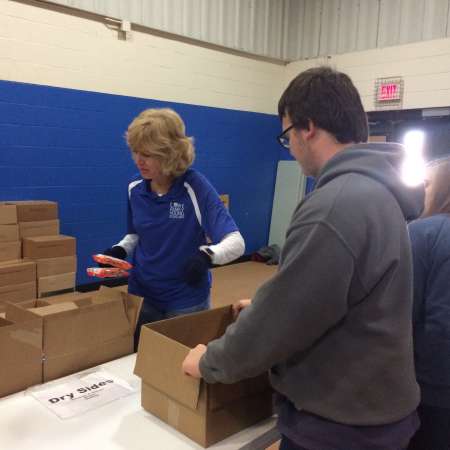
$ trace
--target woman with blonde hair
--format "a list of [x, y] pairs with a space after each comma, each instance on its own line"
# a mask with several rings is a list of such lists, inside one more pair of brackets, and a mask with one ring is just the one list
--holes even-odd
[[135, 348], [139, 339], [140, 328], [142, 324], [209, 308], [210, 286], [211, 277], [208, 269], [214, 264], [225, 264], [241, 256], [244, 251], [244, 241], [234, 221], [220, 199], [215, 189], [203, 175], [190, 167], [194, 160], [195, 154], [192, 138], [186, 136], [184, 123], [179, 115], [172, 109], [148, 109], [140, 113], [129, 125], [126, 137], [133, 159], [140, 173], [128, 184], [128, 229], [125, 238], [102, 253], [122, 259], [132, 256], [134, 265], [129, 278], [129, 292], [144, 297], [144, 301], [135, 335]]
[[428, 168], [424, 211], [420, 219], [410, 223], [409, 228], [413, 252], [414, 274], [414, 306], [413, 313], [414, 347], [417, 380], [421, 389], [421, 402], [418, 409], [421, 426], [411, 441], [408, 450], [448, 450], [450, 446], [450, 157], [433, 162]]

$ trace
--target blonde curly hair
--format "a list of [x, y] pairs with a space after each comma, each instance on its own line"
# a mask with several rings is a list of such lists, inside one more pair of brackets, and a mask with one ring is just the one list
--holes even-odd
[[164, 175], [177, 177], [183, 174], [191, 165], [195, 158], [195, 151], [192, 138], [185, 135], [185, 124], [179, 115], [173, 110], [169, 108], [164, 108], [160, 109], [148, 109], [141, 112], [130, 124], [125, 136], [128, 145], [132, 152], [136, 152], [148, 157], [156, 158], [161, 163], [161, 170]]
[[450, 214], [450, 157], [447, 157], [431, 162], [428, 166], [427, 172], [429, 179], [427, 180], [430, 184], [425, 197], [425, 207], [421, 217], [428, 217], [437, 214]]

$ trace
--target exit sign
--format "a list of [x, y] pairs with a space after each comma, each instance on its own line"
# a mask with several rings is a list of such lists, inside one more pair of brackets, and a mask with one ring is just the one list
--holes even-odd
[[378, 101], [386, 101], [399, 100], [401, 93], [401, 87], [400, 83], [381, 83], [378, 88], [378, 96], [377, 94]]
[[382, 108], [398, 108], [402, 105], [404, 86], [402, 78], [398, 77], [394, 78], [380, 78], [376, 80], [375, 85], [375, 106]]

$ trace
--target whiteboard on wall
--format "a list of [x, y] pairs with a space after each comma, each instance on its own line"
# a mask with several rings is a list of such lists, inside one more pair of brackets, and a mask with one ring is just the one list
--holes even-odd
[[269, 245], [277, 244], [281, 249], [285, 240], [285, 235], [293, 213], [296, 207], [305, 194], [306, 184], [306, 178], [302, 172], [301, 168], [297, 161], [279, 161], [277, 171], [276, 181], [270, 229], [269, 238]]

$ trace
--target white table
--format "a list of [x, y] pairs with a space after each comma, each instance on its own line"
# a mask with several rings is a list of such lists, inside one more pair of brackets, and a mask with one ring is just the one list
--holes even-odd
[[[79, 416], [69, 419], [62, 420], [41, 404], [25, 391], [0, 399], [0, 449], [11, 450], [144, 450], [173, 450], [192, 449], [199, 450], [203, 448], [152, 415], [143, 410], [140, 403], [140, 379], [133, 374], [136, 355], [133, 354], [102, 365], [104, 369], [139, 387], [137, 392]], [[278, 439], [274, 418], [271, 418], [236, 434], [210, 447], [211, 450], [259, 450], [265, 448]]]

